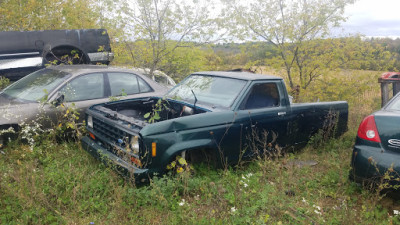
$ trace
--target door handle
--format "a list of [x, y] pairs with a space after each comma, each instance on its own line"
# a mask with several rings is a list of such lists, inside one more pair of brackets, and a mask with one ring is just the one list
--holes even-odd
[[278, 116], [282, 116], [286, 115], [286, 112], [278, 112]]

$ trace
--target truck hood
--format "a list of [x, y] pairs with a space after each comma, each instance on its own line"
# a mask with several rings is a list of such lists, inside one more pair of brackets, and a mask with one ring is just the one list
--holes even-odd
[[154, 135], [164, 133], [175, 132], [179, 131], [180, 132], [190, 129], [200, 128], [205, 127], [211, 129], [216, 126], [227, 126], [232, 123], [235, 119], [235, 113], [229, 110], [227, 111], [213, 112], [209, 112], [183, 117], [163, 121], [152, 124], [147, 125], [140, 131], [141, 135], [146, 136]]

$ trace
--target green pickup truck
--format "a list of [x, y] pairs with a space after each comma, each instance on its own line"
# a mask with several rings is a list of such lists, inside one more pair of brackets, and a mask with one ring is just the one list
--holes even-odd
[[117, 170], [143, 180], [155, 174], [162, 174], [166, 172], [167, 166], [179, 156], [190, 162], [195, 162], [207, 160], [217, 166], [234, 164], [258, 154], [267, 154], [271, 151], [278, 151], [292, 150], [305, 145], [319, 130], [331, 131], [333, 135], [339, 136], [347, 130], [348, 110], [348, 105], [346, 101], [307, 103], [291, 103], [283, 79], [278, 77], [244, 72], [197, 72], [189, 76], [169, 91], [164, 98], [155, 97], [130, 99], [94, 105], [86, 110], [86, 124], [89, 135], [82, 139], [83, 148], [106, 163], [114, 166]]

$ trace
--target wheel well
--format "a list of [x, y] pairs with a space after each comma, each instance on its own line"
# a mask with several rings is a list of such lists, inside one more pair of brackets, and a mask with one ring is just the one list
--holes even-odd
[[[10, 139], [15, 139], [18, 135], [19, 129], [20, 131], [20, 126], [17, 124], [6, 124], [4, 125], [0, 125], [0, 131], [2, 131], [2, 134], [0, 134], [0, 144], [2, 145]], [[7, 131], [8, 130], [10, 131]]]
[[[72, 46], [57, 46], [57, 47], [49, 49], [48, 51], [44, 52], [44, 58], [45, 64], [49, 64], [48, 63], [52, 64], [55, 60], [59, 61], [59, 62], [55, 64], [62, 64], [60, 63], [69, 64], [86, 64], [90, 63], [90, 61], [87, 55], [80, 49], [76, 47]], [[75, 58], [76, 53], [78, 56], [78, 58]]]
[[202, 148], [200, 149], [193, 149], [185, 151], [185, 158], [188, 163], [193, 164], [200, 164], [204, 163], [208, 166], [216, 168], [219, 164], [218, 165], [217, 155], [215, 150], [210, 148]]

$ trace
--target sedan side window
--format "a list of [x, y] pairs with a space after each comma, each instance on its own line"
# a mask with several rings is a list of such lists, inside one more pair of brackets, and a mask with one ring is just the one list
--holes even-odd
[[120, 96], [124, 93], [128, 95], [136, 94], [140, 92], [139, 88], [137, 76], [133, 74], [127, 73], [121, 73], [115, 72], [117, 73], [108, 73], [108, 75], [111, 91], [111, 95], [114, 96]]
[[60, 92], [64, 95], [66, 103], [67, 102], [79, 101], [86, 100], [102, 98], [104, 97], [104, 82], [102, 73], [95, 73], [91, 74], [80, 76], [68, 83], [62, 88]]
[[276, 84], [274, 83], [261, 83], [253, 85], [253, 86], [250, 92], [242, 105], [241, 109], [254, 109], [270, 107], [275, 107], [279, 106], [279, 92]]
[[138, 78], [139, 85], [140, 91], [141, 93], [148, 92], [154, 91], [153, 90], [144, 80], [139, 77]]

